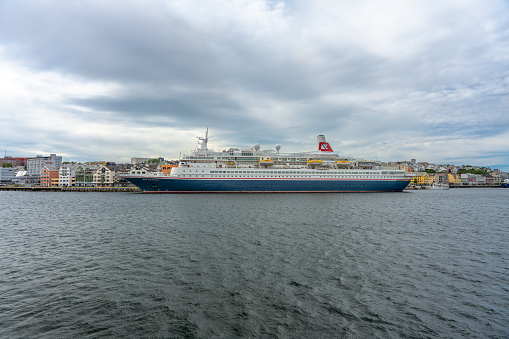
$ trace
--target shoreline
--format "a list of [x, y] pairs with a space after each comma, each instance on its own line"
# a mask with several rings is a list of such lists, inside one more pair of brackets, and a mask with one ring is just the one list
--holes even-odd
[[142, 193], [142, 190], [137, 187], [20, 187], [4, 186], [0, 186], [0, 191], [18, 191], [41, 192], [123, 192]]
[[[116, 193], [120, 192], [139, 193], [144, 193], [141, 189], [137, 187], [20, 187], [4, 186], [0, 186], [0, 191], [17, 191], [40, 192], [105, 192]], [[473, 185], [466, 186], [450, 186], [450, 189], [457, 188], [505, 188], [500, 185], [485, 185], [481, 186]], [[404, 190], [425, 190], [430, 188], [418, 188], [408, 187]]]

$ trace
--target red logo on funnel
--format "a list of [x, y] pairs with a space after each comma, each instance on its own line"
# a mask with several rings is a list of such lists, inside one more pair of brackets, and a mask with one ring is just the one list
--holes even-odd
[[330, 145], [328, 144], [330, 143], [324, 142], [320, 142], [319, 145], [319, 150], [323, 152], [333, 152], [333, 151]]

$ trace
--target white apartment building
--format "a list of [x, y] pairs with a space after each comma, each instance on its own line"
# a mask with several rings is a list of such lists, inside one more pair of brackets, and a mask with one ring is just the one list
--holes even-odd
[[132, 174], [145, 175], [149, 172], [148, 171], [147, 167], [139, 166], [134, 166], [129, 172], [129, 174]]
[[94, 172], [93, 177], [93, 183], [95, 187], [101, 187], [105, 186], [112, 187], [114, 183], [116, 177], [115, 170], [112, 168], [107, 167], [109, 166], [101, 166], [99, 169]]
[[65, 164], [60, 167], [59, 172], [59, 186], [64, 187], [69, 187], [74, 185], [74, 182], [77, 165], [73, 164]]

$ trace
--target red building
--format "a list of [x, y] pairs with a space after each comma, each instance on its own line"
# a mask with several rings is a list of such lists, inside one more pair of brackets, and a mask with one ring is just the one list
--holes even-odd
[[59, 170], [58, 168], [50, 166], [51, 167], [44, 166], [41, 171], [40, 177], [41, 183], [40, 182], [41, 187], [47, 187], [58, 186]]
[[28, 158], [5, 156], [7, 157], [1, 158], [0, 159], [0, 166], [4, 163], [11, 163], [13, 167], [22, 166], [26, 166], [27, 164], [27, 160]]

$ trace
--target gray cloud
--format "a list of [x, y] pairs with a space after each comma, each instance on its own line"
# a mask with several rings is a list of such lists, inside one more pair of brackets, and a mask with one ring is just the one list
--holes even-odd
[[[498, 136], [507, 144], [509, 75], [509, 9], [501, 2], [432, 2], [419, 4], [387, 3], [383, 5], [362, 1], [355, 4], [316, 2], [248, 2], [235, 5], [228, 2], [191, 2], [179, 4], [153, 0], [143, 3], [133, 1], [111, 2], [94, 1], [74, 2], [52, 2], [4, 1], [0, 3], [0, 60], [17, 63], [35, 74], [59, 74], [75, 84], [76, 90], [43, 103], [22, 106], [27, 110], [56, 111], [79, 122], [84, 119], [106, 125], [113, 124], [126, 129], [163, 127], [183, 131], [210, 126], [229, 141], [250, 145], [254, 142], [279, 143], [286, 141], [304, 144], [318, 133], [326, 133], [339, 147], [368, 156], [370, 144], [374, 155], [386, 152], [392, 156], [411, 158], [420, 155], [419, 142], [456, 141], [457, 152], [471, 153], [459, 141], [474, 137], [492, 148], [490, 136]], [[79, 83], [103, 86], [105, 91], [79, 89]], [[66, 153], [83, 152], [81, 146], [65, 144]], [[496, 150], [501, 163], [509, 164], [509, 158]], [[53, 131], [54, 142], [47, 147], [62, 147]], [[0, 104], [13, 102], [7, 96]], [[405, 145], [397, 149], [390, 149], [390, 145]], [[453, 152], [439, 156], [452, 158]], [[51, 88], [42, 86], [45, 92], [51, 93]], [[60, 94], [66, 92], [59, 88], [53, 89]], [[23, 86], [32, 81], [30, 75]], [[8, 143], [0, 137], [0, 144]]]

